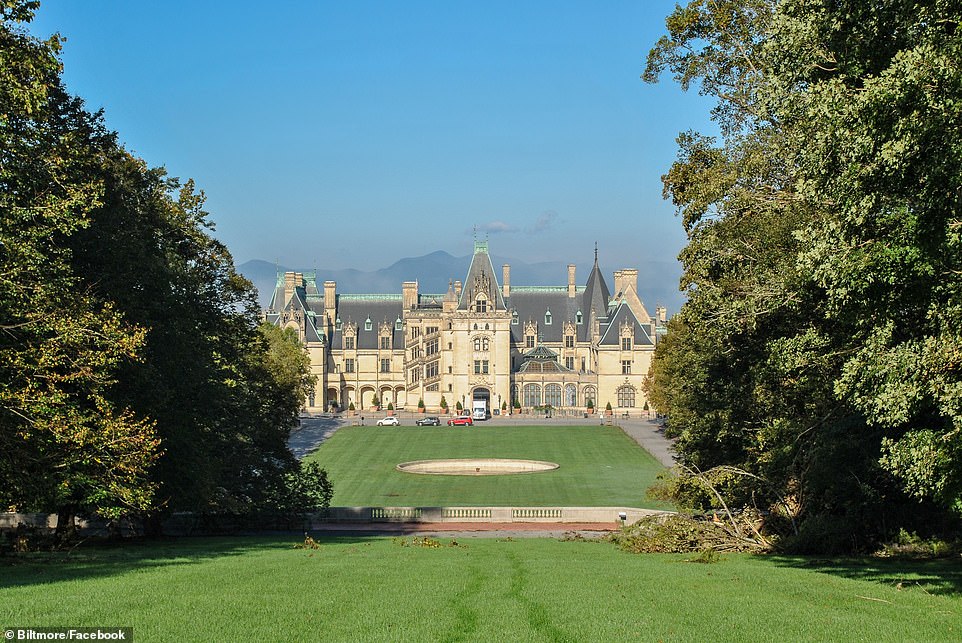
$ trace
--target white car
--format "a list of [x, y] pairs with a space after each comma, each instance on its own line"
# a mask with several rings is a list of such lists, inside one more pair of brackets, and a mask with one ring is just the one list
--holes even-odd
[[377, 421], [377, 426], [399, 426], [399, 419], [395, 416], [387, 416]]

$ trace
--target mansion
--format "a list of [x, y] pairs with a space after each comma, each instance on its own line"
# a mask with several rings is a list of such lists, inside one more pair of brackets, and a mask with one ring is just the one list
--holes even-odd
[[667, 311], [661, 307], [650, 317], [637, 292], [637, 269], [616, 270], [611, 291], [598, 266], [597, 255], [585, 285], [577, 285], [575, 265], [569, 265], [566, 286], [511, 287], [509, 264], [502, 267], [500, 284], [489, 256], [487, 241], [476, 241], [472, 261], [464, 281], [452, 280], [446, 293], [420, 293], [417, 281], [403, 282], [400, 294], [338, 294], [335, 281], [325, 281], [319, 287], [314, 273], [285, 272], [279, 278], [264, 319], [283, 328], [293, 328], [305, 345], [318, 384], [306, 403], [308, 410], [367, 409], [376, 406], [415, 410], [421, 401], [429, 412], [438, 412], [444, 404], [453, 411], [459, 402], [468, 413], [482, 403], [490, 414], [514, 412], [516, 405], [527, 411], [548, 407], [561, 412], [603, 411], [609, 403], [617, 413], [646, 406], [642, 383], [649, 369], [657, 335], [663, 328]]

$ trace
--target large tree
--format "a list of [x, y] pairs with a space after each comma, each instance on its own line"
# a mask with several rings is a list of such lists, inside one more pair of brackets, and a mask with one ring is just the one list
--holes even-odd
[[784, 498], [805, 532], [824, 537], [823, 545], [858, 546], [939, 509], [958, 509], [962, 482], [962, 316], [959, 200], [962, 196], [962, 80], [958, 23], [962, 9], [952, 2], [830, 2], [814, 0], [696, 0], [678, 8], [667, 20], [668, 32], [649, 54], [648, 81], [669, 70], [685, 88], [693, 86], [718, 100], [714, 114], [721, 136], [681, 135], [679, 158], [664, 178], [665, 191], [678, 208], [690, 240], [682, 255], [688, 300], [656, 354], [650, 386], [663, 411], [668, 412], [685, 462], [703, 468], [733, 464], [760, 478], [741, 477], [742, 492]]
[[0, 4], [0, 270], [0, 504], [22, 508], [57, 508], [68, 516], [79, 511], [96, 512], [108, 517], [151, 506], [153, 487], [147, 472], [158, 451], [152, 423], [111, 400], [110, 392], [122, 364], [137, 357], [143, 342], [143, 330], [125, 321], [111, 302], [98, 300], [70, 267], [72, 256], [66, 240], [90, 224], [90, 215], [104, 193], [96, 161], [102, 149], [115, 145], [112, 136], [60, 85], [59, 38], [40, 41], [23, 32], [17, 24], [30, 19], [37, 3], [6, 0]]

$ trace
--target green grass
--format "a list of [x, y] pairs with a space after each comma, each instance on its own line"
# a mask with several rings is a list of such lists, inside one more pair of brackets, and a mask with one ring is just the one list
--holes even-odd
[[319, 550], [293, 550], [295, 538], [199, 539], [156, 544], [128, 544], [121, 548], [82, 548], [73, 553], [0, 559], [0, 626], [133, 627], [136, 641], [312, 641], [599, 641], [603, 640], [726, 641], [818, 640], [941, 641], [962, 640], [962, 570], [957, 562], [842, 561], [726, 555], [716, 564], [695, 564], [685, 555], [630, 555], [606, 543], [527, 539], [517, 540], [467, 539], [461, 547], [403, 547], [390, 538], [340, 538], [321, 542]]
[[[438, 506], [465, 505], [516, 506], [627, 506], [646, 508], [666, 508], [647, 497], [646, 491], [664, 467], [617, 427], [581, 426], [505, 426], [477, 425], [469, 428], [429, 427], [348, 427], [341, 429], [307, 459], [317, 461], [327, 469], [334, 486], [333, 506]], [[394, 469], [399, 462], [424, 459], [468, 457], [522, 458], [557, 462], [561, 467], [555, 471], [533, 474], [498, 476], [437, 476], [403, 473]]]

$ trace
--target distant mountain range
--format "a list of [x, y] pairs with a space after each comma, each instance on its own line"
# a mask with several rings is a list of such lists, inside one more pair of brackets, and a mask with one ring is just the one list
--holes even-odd
[[[449, 280], [464, 279], [473, 256], [456, 257], [444, 251], [436, 251], [423, 256], [400, 259], [388, 267], [370, 271], [354, 269], [316, 269], [318, 285], [327, 280], [336, 280], [338, 293], [401, 293], [401, 282], [418, 280], [420, 293], [443, 293], [447, 291]], [[616, 266], [637, 268], [639, 272], [638, 281], [640, 294], [650, 313], [654, 314], [654, 306], [659, 303], [667, 306], [670, 314], [677, 312], [685, 299], [677, 288], [681, 272], [680, 266], [675, 262], [647, 261], [635, 266]], [[511, 265], [511, 286], [564, 286], [567, 282], [567, 263], [558, 261], [529, 264], [516, 259], [492, 255], [492, 262], [497, 272], [497, 281], [501, 283], [501, 265], [506, 263]], [[276, 273], [293, 270], [304, 272], [314, 268], [292, 268], [256, 259], [239, 265], [237, 269], [257, 287], [261, 305], [267, 307], [276, 282]], [[591, 269], [591, 263], [577, 264], [577, 285], [584, 285]], [[612, 271], [601, 265], [609, 288], [613, 287]]]

